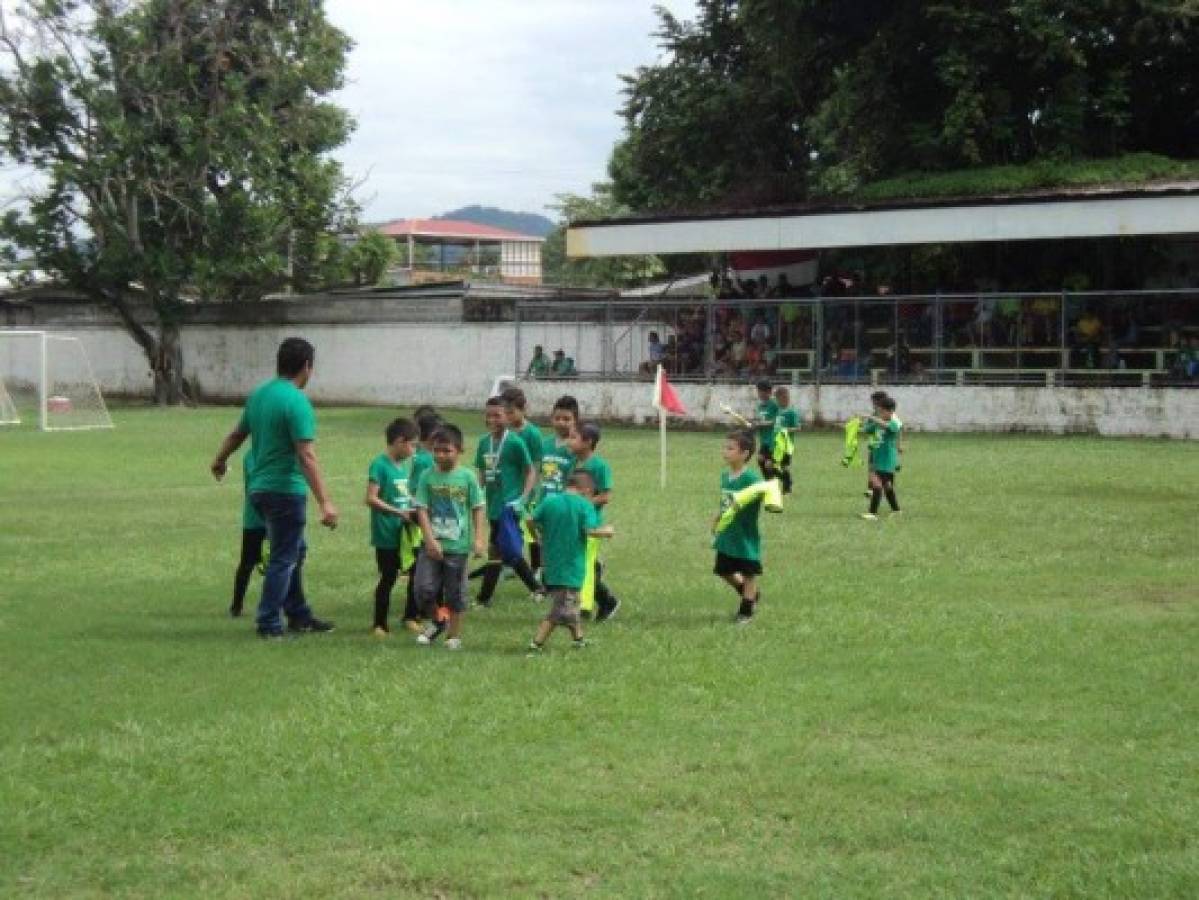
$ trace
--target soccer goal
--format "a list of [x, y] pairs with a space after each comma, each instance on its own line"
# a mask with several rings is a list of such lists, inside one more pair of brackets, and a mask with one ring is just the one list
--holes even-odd
[[0, 330], [0, 426], [36, 422], [39, 428], [46, 431], [112, 428], [113, 424], [83, 345], [79, 338], [40, 331]]

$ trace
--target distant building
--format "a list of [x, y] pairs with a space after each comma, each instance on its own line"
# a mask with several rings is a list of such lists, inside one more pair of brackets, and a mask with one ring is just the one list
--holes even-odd
[[506, 284], [539, 285], [542, 280], [541, 247], [545, 238], [521, 234], [490, 226], [467, 221], [432, 219], [406, 219], [389, 222], [376, 228], [380, 233], [395, 240], [401, 249], [401, 267], [409, 272], [412, 281], [416, 281], [420, 272], [466, 271], [495, 277]]

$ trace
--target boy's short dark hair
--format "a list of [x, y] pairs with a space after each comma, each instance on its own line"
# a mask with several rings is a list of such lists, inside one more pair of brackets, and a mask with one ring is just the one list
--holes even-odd
[[434, 412], [428, 412], [415, 417], [417, 427], [419, 431], [419, 436], [422, 441], [430, 441], [434, 434], [444, 423], [440, 416]]
[[502, 407], [505, 405], [502, 396], [490, 396], [485, 403], [485, 407]]
[[423, 417], [430, 416], [438, 416], [438, 414], [434, 407], [428, 404], [417, 407], [413, 412], [411, 418], [418, 423]]
[[888, 397], [886, 391], [874, 391], [870, 396], [872, 402], [877, 405], [879, 404]]
[[756, 442], [754, 434], [747, 430], [739, 429], [731, 432], [727, 435], [726, 440], [733, 442], [737, 445], [739, 450], [749, 456], [753, 454], [756, 446]]
[[416, 425], [411, 420], [404, 418], [397, 418], [390, 423], [385, 430], [385, 436], [387, 444], [392, 444], [398, 439], [402, 439], [410, 441], [417, 439], [420, 435]]
[[563, 395], [556, 400], [552, 408], [553, 411], [563, 410], [571, 412], [577, 420], [580, 416], [580, 409], [576, 398], [571, 395]]
[[756, 382], [756, 389], [759, 391], [771, 391], [773, 387], [772, 383], [768, 380], [763, 379]]
[[433, 446], [440, 444], [450, 444], [458, 450], [462, 452], [464, 445], [464, 439], [461, 430], [455, 425], [448, 423], [442, 423], [438, 429], [434, 432], [431, 438], [431, 442]]
[[518, 409], [524, 411], [527, 405], [527, 399], [522, 389], [515, 387], [509, 387], [502, 392], [500, 396], [505, 406], [505, 407]]
[[572, 487], [580, 491], [589, 491], [594, 492], [595, 488], [595, 484], [594, 479], [590, 473], [582, 470], [576, 470], [571, 473], [567, 480], [567, 486]]
[[589, 421], [581, 423], [577, 426], [577, 430], [580, 436], [588, 442], [589, 446], [593, 449], [598, 445], [602, 435], [601, 430], [597, 423]]
[[893, 412], [896, 410], [897, 406], [895, 399], [889, 396], [886, 396], [879, 401], [879, 405], [882, 409]]
[[315, 349], [312, 344], [301, 338], [292, 337], [284, 340], [280, 345], [277, 352], [277, 375], [287, 378], [292, 378], [299, 374], [308, 364], [314, 364], [315, 354]]

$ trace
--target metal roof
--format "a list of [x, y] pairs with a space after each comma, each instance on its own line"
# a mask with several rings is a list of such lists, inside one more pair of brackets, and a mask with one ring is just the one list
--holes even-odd
[[491, 226], [462, 220], [422, 219], [403, 219], [389, 222], [379, 227], [378, 232], [386, 236], [395, 237], [404, 237], [411, 236], [421, 238], [491, 241], [530, 242], [543, 243], [545, 238], [522, 234]]

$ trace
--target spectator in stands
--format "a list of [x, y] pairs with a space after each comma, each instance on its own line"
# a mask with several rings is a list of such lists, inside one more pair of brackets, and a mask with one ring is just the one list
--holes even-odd
[[1056, 346], [1058, 325], [1060, 317], [1060, 299], [1052, 296], [1042, 296], [1035, 299], [1030, 306], [1032, 317], [1030, 330], [1035, 336], [1031, 339], [1030, 343], [1040, 342], [1041, 346], [1048, 347]]
[[763, 318], [759, 315], [751, 328], [749, 337], [751, 341], [756, 342], [764, 347], [769, 344], [771, 333], [770, 327]]
[[792, 296], [794, 292], [794, 288], [790, 285], [788, 277], [785, 272], [780, 272], [772, 296], [783, 298], [787, 298]]
[[1116, 370], [1124, 369], [1126, 366], [1114, 339], [1110, 337], [1107, 348], [1102, 358], [1101, 367], [1105, 369]]
[[679, 374], [680, 354], [676, 335], [668, 335], [667, 341], [663, 350], [663, 365], [667, 372], [673, 374]]
[[534, 349], [534, 353], [526, 372], [527, 375], [534, 378], [547, 376], [551, 370], [551, 363], [542, 346], [537, 344]]
[[1103, 330], [1102, 322], [1092, 309], [1086, 309], [1074, 325], [1074, 329], [1077, 346], [1084, 349], [1097, 347], [1099, 343]]
[[572, 357], [567, 357], [562, 349], [559, 349], [554, 352], [554, 357], [551, 369], [552, 374], [557, 377], [570, 377], [578, 374], [575, 366], [575, 362]]
[[648, 360], [640, 365], [640, 371], [644, 374], [654, 374], [658, 365], [662, 363], [665, 351], [664, 346], [661, 341], [658, 332], [652, 330], [648, 336], [648, 343], [647, 348], [648, 356]]

